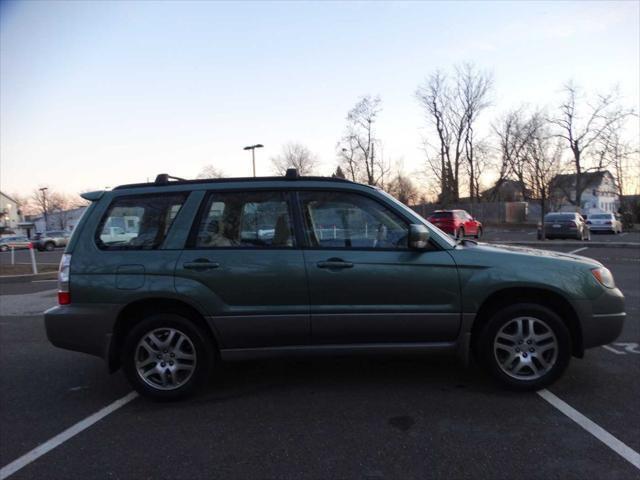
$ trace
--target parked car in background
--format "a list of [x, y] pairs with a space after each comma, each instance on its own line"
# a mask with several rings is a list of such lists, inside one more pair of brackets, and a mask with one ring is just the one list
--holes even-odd
[[606, 232], [615, 234], [622, 233], [623, 229], [623, 226], [621, 221], [615, 213], [595, 213], [588, 216], [588, 218], [586, 222], [592, 232]]
[[466, 236], [472, 236], [478, 239], [483, 235], [483, 227], [481, 223], [472, 217], [469, 213], [464, 210], [436, 210], [427, 220], [445, 232], [455, 237], [460, 239]]
[[24, 236], [11, 236], [0, 239], [0, 251], [5, 252], [11, 249], [12, 246], [15, 249], [24, 249], [29, 248], [31, 241], [28, 237]]
[[58, 247], [65, 247], [68, 243], [71, 233], [63, 230], [57, 230], [55, 231], [49, 231], [42, 233], [35, 233], [33, 241], [35, 249], [36, 248], [40, 251], [51, 251]]
[[565, 239], [570, 238], [580, 240], [590, 240], [590, 230], [584, 218], [578, 212], [557, 212], [546, 214], [544, 218], [544, 230], [545, 238], [550, 239]]
[[[285, 177], [169, 181], [163, 174], [153, 183], [123, 185], [108, 191], [86, 193], [81, 196], [91, 202], [60, 262], [58, 304], [44, 313], [47, 337], [56, 346], [104, 357], [111, 371], [122, 367], [131, 384], [144, 395], [163, 399], [182, 398], [207, 381], [215, 362], [295, 355], [341, 355], [347, 353], [450, 353], [467, 364], [472, 354], [502, 383], [517, 390], [538, 390], [560, 378], [572, 356], [582, 357], [585, 349], [613, 342], [622, 330], [625, 316], [624, 299], [610, 272], [594, 259], [556, 252], [456, 241], [383, 190], [342, 179], [298, 176], [294, 170]], [[123, 223], [125, 219], [139, 226], [135, 235], [127, 240], [104, 229], [104, 225]]]

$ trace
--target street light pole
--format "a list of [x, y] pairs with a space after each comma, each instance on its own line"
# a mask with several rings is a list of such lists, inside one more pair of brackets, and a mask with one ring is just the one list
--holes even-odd
[[261, 148], [265, 147], [261, 144], [254, 144], [256, 145], [252, 145], [244, 147], [243, 150], [251, 150], [252, 154], [253, 177], [256, 177], [256, 173], [255, 154], [255, 149], [257, 148]]
[[45, 225], [45, 232], [48, 228], [48, 218], [47, 209], [46, 192], [48, 189], [48, 187], [43, 187], [38, 189], [42, 192], [43, 202], [43, 209]]

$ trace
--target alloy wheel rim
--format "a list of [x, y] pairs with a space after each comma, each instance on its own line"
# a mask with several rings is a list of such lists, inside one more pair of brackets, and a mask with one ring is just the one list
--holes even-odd
[[498, 332], [495, 337], [493, 346], [495, 358], [500, 369], [510, 377], [520, 380], [536, 380], [548, 373], [556, 365], [558, 354], [558, 342], [556, 336], [547, 323], [538, 318], [527, 316], [515, 318], [506, 323]]
[[155, 389], [164, 390], [174, 390], [184, 385], [193, 376], [196, 366], [196, 351], [192, 341], [185, 333], [173, 328], [159, 328], [151, 331], [142, 336], [135, 349], [135, 364], [137, 373], [144, 382]]

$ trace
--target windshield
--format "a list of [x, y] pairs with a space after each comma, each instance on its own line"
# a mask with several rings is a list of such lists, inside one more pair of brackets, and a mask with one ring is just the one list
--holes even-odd
[[595, 214], [590, 216], [591, 219], [611, 219], [612, 215], [610, 214]]
[[396, 199], [396, 198], [384, 191], [379, 188], [378, 192], [383, 195], [405, 211], [409, 213], [413, 216], [418, 218], [424, 225], [428, 227], [431, 233], [436, 236], [445, 243], [449, 246], [453, 248], [457, 245], [455, 241], [447, 234], [431, 223], [425, 219], [415, 211]]
[[452, 218], [453, 214], [452, 212], [435, 212], [429, 216], [431, 217], [429, 218]]

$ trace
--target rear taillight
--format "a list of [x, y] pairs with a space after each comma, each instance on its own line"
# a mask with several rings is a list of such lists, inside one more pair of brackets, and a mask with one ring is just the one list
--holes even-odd
[[577, 229], [578, 225], [577, 222], [570, 222], [569, 225], [569, 229]]
[[58, 276], [58, 303], [61, 305], [67, 305], [71, 303], [70, 293], [69, 286], [69, 278], [71, 258], [71, 254], [63, 254], [60, 262]]
[[606, 225], [610, 225], [613, 223], [610, 221], [606, 221], [605, 223]]
[[58, 301], [59, 305], [69, 305], [71, 302], [70, 294], [69, 292], [65, 292], [59, 291], [58, 294]]

